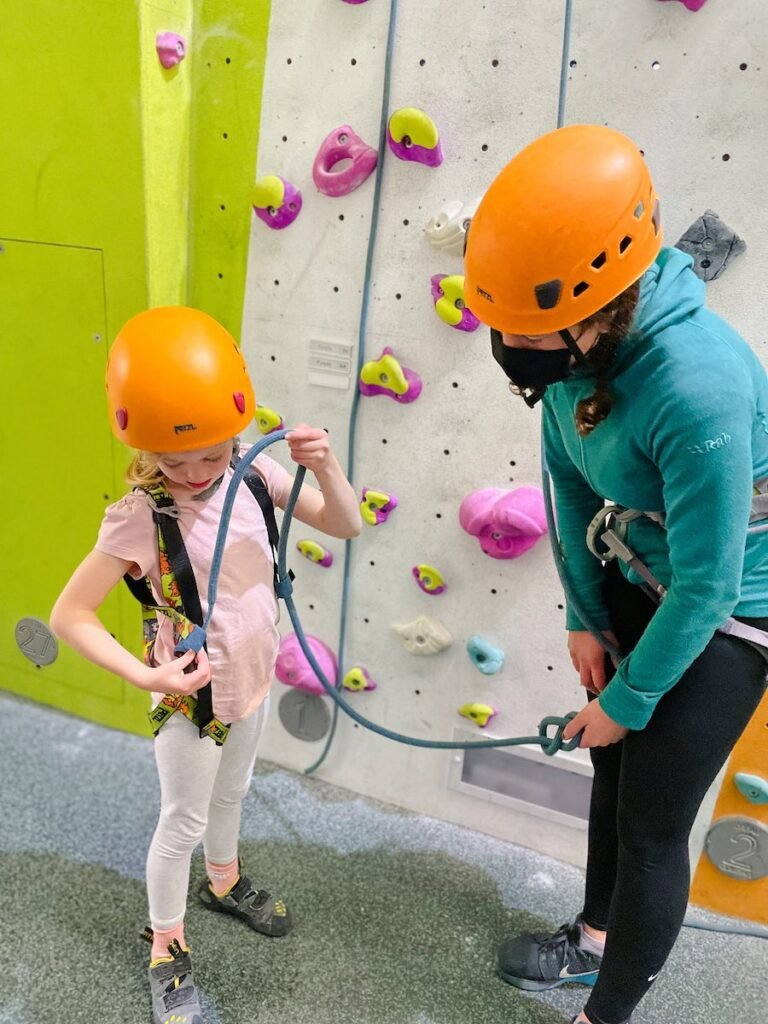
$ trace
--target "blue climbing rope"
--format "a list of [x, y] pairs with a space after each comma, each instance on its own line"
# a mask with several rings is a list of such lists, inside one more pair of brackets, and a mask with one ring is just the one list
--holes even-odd
[[[278, 579], [277, 594], [285, 603], [301, 648], [319, 681], [336, 706], [341, 709], [358, 724], [386, 738], [412, 746], [434, 749], [459, 749], [530, 745], [539, 745], [546, 754], [551, 756], [562, 750], [571, 751], [579, 745], [580, 735], [564, 743], [563, 731], [574, 716], [574, 712], [562, 717], [548, 716], [541, 721], [538, 735], [466, 742], [429, 740], [405, 735], [378, 725], [360, 714], [341, 694], [337, 686], [325, 676], [306, 639], [292, 595], [292, 582], [286, 566], [288, 538], [294, 510], [304, 479], [306, 470], [299, 466], [284, 514], [277, 556]], [[289, 430], [280, 430], [272, 433], [253, 445], [236, 466], [226, 492], [211, 565], [208, 589], [208, 608], [202, 629], [187, 638], [186, 647], [201, 647], [214, 612], [225, 542], [237, 490], [253, 460], [270, 445], [284, 439]]]
[[[375, 173], [370, 232], [367, 249], [358, 333], [357, 364], [355, 379], [357, 381], [365, 361], [366, 349], [366, 335], [372, 286], [372, 268], [377, 239], [385, 158], [387, 151], [387, 134], [390, 93], [397, 13], [397, 0], [390, 0], [390, 8], [380, 118], [378, 149], [379, 157]], [[339, 626], [338, 655], [339, 681], [344, 677], [344, 659], [349, 602], [352, 552], [351, 541], [347, 540], [345, 546]], [[354, 487], [355, 448], [360, 395], [359, 387], [355, 386], [350, 411], [347, 453], [347, 477]], [[305, 774], [311, 774], [319, 768], [326, 758], [334, 741], [338, 719], [339, 705], [334, 703], [331, 726], [322, 751], [316, 761], [305, 770]]]

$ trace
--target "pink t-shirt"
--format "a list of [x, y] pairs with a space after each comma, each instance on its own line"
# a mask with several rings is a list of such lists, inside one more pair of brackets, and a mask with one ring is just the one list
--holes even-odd
[[[273, 561], [262, 511], [245, 483], [240, 484], [235, 500], [223, 555], [214, 612], [208, 632], [207, 647], [212, 674], [214, 714], [226, 724], [247, 717], [262, 703], [270, 688], [279, 640], [277, 625], [279, 615], [273, 584]], [[143, 492], [130, 493], [106, 509], [95, 547], [101, 552], [136, 563], [132, 573], [137, 579], [148, 575], [158, 604], [165, 604], [161, 589], [157, 532], [148, 498]], [[208, 609], [207, 592], [212, 558], [225, 495], [233, 470], [229, 467], [218, 490], [207, 500], [176, 500], [182, 537], [192, 564], [204, 616]], [[275, 507], [285, 508], [294, 479], [282, 466], [263, 454], [254, 459], [253, 466], [264, 480]], [[173, 658], [173, 625], [167, 616], [161, 615], [154, 656], [160, 664]], [[153, 694], [156, 703], [163, 695]]]

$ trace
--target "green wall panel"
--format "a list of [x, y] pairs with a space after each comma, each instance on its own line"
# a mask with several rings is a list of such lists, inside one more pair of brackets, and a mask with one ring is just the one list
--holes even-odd
[[239, 340], [241, 327], [248, 250], [252, 212], [250, 193], [255, 176], [262, 92], [270, 11], [270, 0], [233, 3], [229, 0], [197, 0], [195, 7], [194, 101], [191, 135], [191, 207], [188, 302], [218, 318]]
[[[47, 620], [53, 600], [71, 571], [93, 545], [106, 494], [112, 500], [124, 490], [121, 479], [126, 453], [110, 436], [104, 400], [103, 373], [107, 344], [123, 321], [147, 305], [147, 243], [142, 133], [139, 23], [133, 0], [29, 0], [3, 8], [0, 71], [0, 121], [3, 125], [0, 168], [0, 233], [7, 237], [0, 258], [0, 357], [4, 413], [0, 430], [3, 475], [7, 485], [3, 537], [11, 562], [0, 602], [0, 686], [104, 723], [146, 733], [146, 695], [63, 649], [54, 665], [37, 670], [16, 648], [13, 625], [25, 614]], [[105, 621], [121, 642], [138, 651], [140, 632], [133, 598], [116, 592], [105, 608]]]
[[[103, 507], [125, 491], [121, 472], [129, 454], [111, 437], [105, 413], [103, 374], [108, 345], [126, 319], [150, 305], [181, 302], [207, 309], [239, 337], [251, 216], [249, 194], [255, 171], [262, 85], [270, 9], [268, 0], [31, 0], [3, 11], [0, 71], [0, 121], [3, 125], [0, 168], [0, 234], [6, 236], [0, 256], [0, 392], [6, 412], [0, 426], [2, 468], [13, 500], [7, 504], [3, 534], [13, 555], [0, 605], [0, 686], [109, 725], [146, 733], [146, 694], [97, 669], [63, 648], [53, 665], [37, 669], [17, 650], [13, 627], [28, 614], [47, 621], [52, 603], [73, 568], [92, 547]], [[120, 590], [106, 603], [103, 620], [121, 642], [137, 653], [141, 639], [137, 604]], [[162, 69], [154, 48], [155, 33], [174, 30], [187, 38], [187, 58], [176, 69]]]
[[[103, 382], [107, 348], [104, 313], [103, 262], [101, 250], [2, 239], [0, 257], [0, 336], [8, 342], [0, 348], [0, 384], [3, 414], [0, 418], [0, 475], [12, 484], [4, 511], [4, 574], [8, 584], [0, 592], [0, 675], [6, 689], [118, 726], [144, 729], [141, 714], [147, 696], [140, 693], [142, 709], [130, 697], [139, 692], [62, 647], [58, 659], [40, 669], [22, 655], [14, 641], [14, 629], [20, 617], [31, 616], [45, 620], [64, 580], [93, 545], [104, 506], [115, 498], [113, 444], [103, 425], [105, 417]], [[117, 637], [123, 634], [120, 597], [115, 593], [102, 610], [102, 621]], [[139, 617], [131, 607], [129, 630], [136, 630]]]

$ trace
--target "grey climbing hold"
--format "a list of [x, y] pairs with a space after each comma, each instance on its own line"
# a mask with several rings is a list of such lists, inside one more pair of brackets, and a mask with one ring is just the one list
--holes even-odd
[[754, 819], [732, 816], [719, 819], [710, 829], [704, 846], [710, 859], [720, 871], [738, 880], [753, 881], [768, 875], [768, 827]]
[[714, 280], [723, 274], [729, 262], [746, 249], [746, 243], [711, 210], [707, 210], [687, 230], [676, 244], [677, 248], [691, 255], [694, 261], [694, 272], [704, 281]]
[[278, 707], [279, 718], [286, 730], [297, 739], [309, 742], [320, 740], [326, 735], [330, 727], [331, 719], [330, 711], [324, 698], [293, 687], [282, 695]]
[[16, 642], [22, 654], [37, 666], [46, 666], [55, 661], [58, 655], [58, 647], [56, 639], [46, 622], [34, 617], [24, 617], [16, 623], [15, 632]]

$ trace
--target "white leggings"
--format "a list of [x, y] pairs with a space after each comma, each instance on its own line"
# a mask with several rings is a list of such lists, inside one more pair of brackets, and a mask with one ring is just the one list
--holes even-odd
[[233, 723], [225, 743], [218, 747], [210, 738], [200, 739], [198, 729], [180, 713], [174, 714], [161, 729], [154, 742], [161, 792], [160, 818], [149, 849], [146, 871], [150, 921], [154, 930], [169, 930], [182, 923], [185, 913], [192, 851], [203, 841], [206, 861], [216, 864], [229, 864], [237, 857], [242, 801], [249, 788], [259, 739], [266, 721], [269, 697], [249, 718]]

